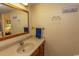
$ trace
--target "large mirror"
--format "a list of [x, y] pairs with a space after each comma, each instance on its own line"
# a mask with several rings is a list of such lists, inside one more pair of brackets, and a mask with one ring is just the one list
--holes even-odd
[[27, 11], [22, 11], [22, 10], [10, 7], [4, 4], [0, 4], [0, 38], [6, 37], [18, 34], [24, 33], [28, 33], [29, 31], [29, 12]]

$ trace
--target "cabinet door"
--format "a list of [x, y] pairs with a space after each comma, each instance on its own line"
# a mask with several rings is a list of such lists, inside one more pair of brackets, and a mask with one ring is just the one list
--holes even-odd
[[39, 47], [32, 55], [33, 56], [44, 56], [44, 41]]
[[39, 56], [40, 55], [39, 52], [39, 48], [31, 55], [34, 56]]
[[39, 48], [40, 52], [39, 50], [40, 56], [44, 56], [44, 42]]

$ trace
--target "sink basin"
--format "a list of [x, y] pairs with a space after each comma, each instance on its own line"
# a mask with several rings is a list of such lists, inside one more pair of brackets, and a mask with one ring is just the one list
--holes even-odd
[[26, 43], [22, 46], [17, 49], [17, 53], [22, 54], [28, 53], [33, 49], [35, 44], [30, 42], [28, 43]]

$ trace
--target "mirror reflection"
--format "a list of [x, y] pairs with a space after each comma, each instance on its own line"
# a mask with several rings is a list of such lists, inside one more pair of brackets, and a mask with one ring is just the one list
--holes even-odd
[[28, 32], [28, 12], [26, 12], [19, 10], [6, 6], [2, 4], [0, 4], [0, 38], [3, 37], [15, 34], [26, 32]]

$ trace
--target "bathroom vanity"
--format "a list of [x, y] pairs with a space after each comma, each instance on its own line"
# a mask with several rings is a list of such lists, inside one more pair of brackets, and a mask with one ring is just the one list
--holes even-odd
[[44, 45], [45, 41], [32, 53], [32, 56], [44, 56]]
[[[25, 39], [21, 41], [19, 40], [14, 43], [11, 44], [5, 47], [2, 47], [4, 48], [0, 50], [0, 56], [44, 56], [44, 49], [45, 39], [43, 38], [39, 39], [34, 37], [29, 37], [31, 38], [25, 38]], [[21, 47], [20, 42], [24, 42], [24, 43]]]

